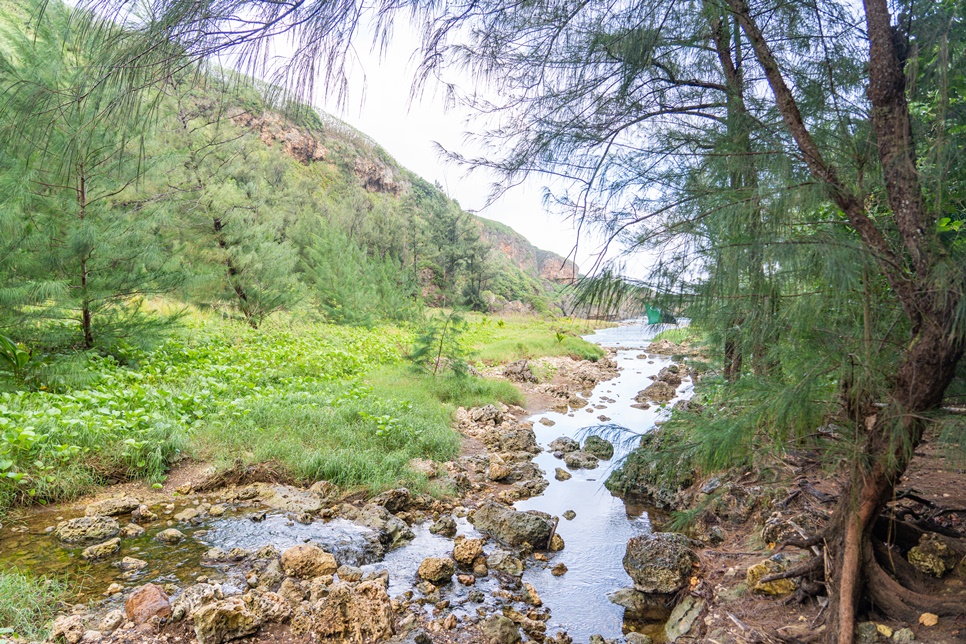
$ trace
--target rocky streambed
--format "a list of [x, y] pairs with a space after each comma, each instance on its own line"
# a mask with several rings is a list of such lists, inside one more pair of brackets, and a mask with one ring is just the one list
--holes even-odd
[[[411, 466], [457, 491], [452, 498], [440, 499], [399, 489], [363, 500], [321, 481], [306, 489], [271, 483], [258, 468], [228, 488], [209, 490], [208, 480], [189, 483], [164, 502], [146, 503], [131, 495], [106, 498], [71, 513], [38, 512], [4, 528], [0, 564], [83, 580], [76, 604], [53, 624], [51, 638], [58, 641], [196, 641], [211, 644], [234, 640], [260, 641], [559, 642], [664, 640], [675, 593], [687, 586], [695, 561], [685, 540], [673, 535], [652, 535], [650, 511], [612, 496], [602, 485], [614, 466], [667, 413], [672, 399], [690, 395], [688, 371], [671, 366], [671, 357], [646, 353], [648, 328], [635, 324], [598, 332], [593, 339], [609, 349], [610, 357], [594, 364], [562, 358], [544, 359], [539, 367], [554, 378], [539, 385], [525, 362], [507, 366], [505, 375], [551, 409], [530, 417], [522, 408], [489, 407], [457, 411], [456, 427], [467, 438], [463, 457], [449, 463], [413, 462]], [[641, 392], [649, 378], [662, 386]]]

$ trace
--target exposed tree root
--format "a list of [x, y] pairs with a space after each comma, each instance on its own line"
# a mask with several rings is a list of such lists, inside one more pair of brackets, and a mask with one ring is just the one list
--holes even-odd
[[802, 564], [784, 571], [774, 573], [762, 577], [759, 583], [765, 583], [778, 580], [805, 576], [815, 572], [824, 571], [824, 558], [821, 556], [816, 556], [811, 558]]
[[951, 617], [966, 614], [966, 602], [963, 597], [951, 598], [933, 594], [923, 594], [906, 588], [885, 571], [876, 561], [873, 548], [869, 545], [863, 551], [863, 566], [867, 581], [866, 591], [877, 610], [891, 617], [904, 621], [915, 623], [921, 614], [927, 612], [942, 616]]

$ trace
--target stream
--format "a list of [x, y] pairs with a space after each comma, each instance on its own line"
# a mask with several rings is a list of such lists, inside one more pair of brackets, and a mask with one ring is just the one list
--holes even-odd
[[[516, 503], [518, 510], [539, 510], [561, 517], [557, 530], [567, 544], [563, 551], [550, 554], [550, 563], [528, 566], [522, 580], [533, 585], [550, 612], [547, 633], [566, 630], [575, 642], [587, 642], [594, 633], [609, 638], [621, 637], [624, 609], [608, 601], [607, 594], [633, 584], [621, 565], [627, 539], [651, 530], [652, 509], [613, 497], [602, 485], [612, 470], [637, 442], [635, 437], [652, 429], [668, 412], [672, 403], [642, 409], [634, 406], [634, 396], [664, 367], [671, 363], [670, 356], [642, 356], [652, 337], [669, 326], [650, 326], [636, 321], [597, 331], [585, 339], [616, 350], [619, 377], [597, 384], [584, 408], [563, 412], [549, 411], [530, 416], [538, 444], [545, 449], [533, 459], [550, 483], [544, 494]], [[344, 519], [298, 523], [289, 512], [266, 511], [256, 502], [231, 503], [223, 517], [207, 517], [197, 525], [177, 525], [187, 538], [175, 550], [153, 539], [158, 532], [172, 525], [170, 518], [178, 509], [217, 501], [201, 497], [165, 508], [161, 519], [138, 536], [126, 538], [121, 552], [114, 560], [87, 562], [80, 555], [82, 548], [65, 546], [46, 534], [55, 523], [71, 516], [55, 509], [30, 512], [4, 526], [0, 538], [0, 569], [15, 567], [37, 574], [71, 579], [79, 588], [75, 601], [90, 603], [98, 613], [122, 606], [124, 591], [105, 599], [103, 591], [117, 581], [126, 590], [148, 582], [186, 587], [202, 576], [222, 582], [226, 594], [246, 589], [245, 574], [230, 563], [214, 564], [204, 558], [209, 548], [255, 550], [271, 544], [280, 550], [310, 541], [333, 553], [339, 562], [360, 567], [367, 572], [389, 571], [389, 595], [394, 597], [412, 589], [419, 563], [425, 558], [451, 555], [453, 540], [429, 532], [430, 521], [412, 527], [416, 537], [401, 547], [385, 552], [375, 531]], [[581, 441], [594, 432], [614, 442], [615, 455], [592, 470], [572, 470], [570, 480], [557, 481], [554, 468], [565, 467], [546, 446], [562, 435]], [[491, 575], [469, 588], [457, 583], [447, 584], [445, 592], [459, 618], [471, 616], [482, 605], [498, 611], [499, 582]], [[144, 569], [123, 574], [112, 562], [123, 555], [146, 560]], [[481, 535], [465, 518], [457, 518], [458, 533], [474, 538]], [[687, 378], [677, 391], [678, 398], [690, 396], [692, 383]], [[563, 562], [569, 571], [559, 578], [551, 575], [551, 566]], [[563, 518], [566, 511], [577, 513], [570, 521]], [[433, 604], [424, 605], [428, 615]]]

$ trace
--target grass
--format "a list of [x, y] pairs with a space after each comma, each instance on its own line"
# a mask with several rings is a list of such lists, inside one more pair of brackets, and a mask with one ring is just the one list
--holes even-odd
[[698, 334], [694, 328], [690, 326], [668, 329], [656, 335], [652, 341], [657, 342], [664, 340], [677, 344], [697, 338]]
[[466, 316], [471, 328], [466, 334], [466, 342], [475, 351], [474, 358], [486, 364], [496, 364], [528, 358], [547, 356], [571, 356], [575, 358], [597, 361], [606, 354], [600, 347], [579, 337], [611, 324], [569, 318], [547, 319], [520, 316], [492, 317], [480, 315]]
[[0, 635], [5, 636], [15, 635], [28, 640], [44, 640], [47, 635], [47, 622], [52, 619], [61, 601], [66, 597], [68, 590], [64, 583], [50, 578], [32, 576], [15, 571], [0, 572]]

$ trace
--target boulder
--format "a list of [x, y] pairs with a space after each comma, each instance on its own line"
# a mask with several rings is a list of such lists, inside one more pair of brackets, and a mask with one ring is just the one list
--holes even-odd
[[585, 440], [583, 450], [602, 460], [608, 460], [614, 456], [614, 447], [611, 442], [598, 436], [591, 435]]
[[590, 453], [582, 450], [579, 450], [565, 454], [564, 460], [568, 468], [573, 469], [595, 469], [600, 465], [597, 457]]
[[127, 619], [139, 626], [156, 616], [163, 619], [171, 616], [172, 612], [168, 596], [160, 586], [149, 583], [135, 589], [127, 598], [125, 602], [125, 612]]
[[476, 558], [483, 554], [483, 539], [471, 539], [464, 536], [459, 536], [454, 540], [453, 559], [458, 563], [465, 566], [471, 566]]
[[191, 619], [196, 611], [207, 604], [223, 599], [223, 593], [220, 585], [216, 584], [200, 583], [188, 587], [172, 601], [172, 616], [173, 620]]
[[417, 574], [420, 578], [434, 583], [438, 585], [450, 580], [455, 572], [455, 561], [447, 557], [430, 557], [423, 560], [418, 568]]
[[257, 614], [247, 606], [242, 597], [234, 596], [205, 605], [194, 612], [193, 617], [195, 634], [200, 644], [219, 644], [255, 633], [258, 629], [261, 623]]
[[555, 476], [556, 480], [560, 481], [564, 481], [568, 480], [572, 478], [572, 474], [566, 470], [562, 468], [555, 468]]
[[491, 501], [487, 501], [469, 517], [470, 521], [480, 530], [512, 546], [517, 546], [528, 543], [535, 548], [542, 549], [547, 548], [554, 525], [547, 515], [533, 511], [521, 512], [508, 507], [497, 504]]
[[384, 507], [370, 502], [359, 511], [355, 521], [360, 524], [371, 528], [379, 533], [379, 538], [381, 543], [390, 547], [395, 547], [406, 541], [413, 539], [415, 535], [406, 523], [392, 514]]
[[489, 569], [496, 570], [505, 574], [516, 577], [522, 576], [524, 569], [522, 560], [505, 550], [500, 549], [493, 552], [490, 556], [486, 558], [486, 564]]
[[89, 504], [85, 509], [85, 516], [114, 516], [122, 514], [130, 513], [139, 508], [141, 504], [137, 499], [129, 496], [125, 496], [106, 499]]
[[667, 383], [669, 385], [676, 388], [682, 384], [682, 377], [680, 374], [680, 368], [676, 365], [670, 365], [662, 369], [656, 376], [655, 380]]
[[120, 538], [116, 537], [102, 543], [90, 546], [84, 549], [81, 554], [82, 558], [89, 561], [104, 558], [114, 554], [118, 552], [120, 548]]
[[623, 564], [625, 569], [634, 582], [634, 588], [641, 592], [667, 594], [676, 592], [687, 586], [695, 564], [698, 562], [698, 557], [688, 546], [688, 539], [683, 535], [672, 533], [654, 533], [650, 535], [641, 535], [633, 537], [627, 543]]
[[174, 545], [179, 543], [185, 539], [185, 535], [177, 529], [169, 528], [160, 532], [155, 535], [155, 540], [171, 545]]
[[198, 508], [193, 507], [189, 507], [174, 515], [174, 519], [179, 522], [186, 523], [194, 522], [198, 520], [202, 513]]
[[284, 551], [281, 556], [281, 563], [286, 575], [300, 579], [309, 579], [326, 575], [334, 575], [338, 568], [335, 557], [318, 546], [310, 544], [304, 544], [292, 547]]
[[500, 425], [503, 421], [503, 412], [494, 405], [490, 404], [479, 408], [474, 408], [469, 411], [469, 415], [472, 421], [481, 424]]
[[394, 633], [391, 601], [382, 580], [377, 579], [360, 583], [353, 587], [343, 583], [338, 583], [331, 587], [327, 596], [317, 603], [314, 609], [314, 634], [324, 639], [330, 639], [341, 642], [351, 642], [355, 644], [368, 644], [389, 639]]
[[406, 488], [397, 488], [381, 493], [372, 499], [371, 503], [382, 506], [391, 513], [396, 513], [407, 509], [413, 500], [410, 491]]
[[670, 601], [661, 596], [643, 593], [633, 588], [623, 588], [606, 595], [610, 602], [625, 608], [624, 620], [629, 621], [649, 623], [657, 623], [666, 622], [671, 612]]
[[293, 609], [289, 602], [281, 596], [273, 592], [256, 592], [251, 597], [251, 609], [262, 623], [271, 622], [282, 622], [288, 619], [293, 614]]
[[68, 616], [59, 616], [53, 623], [50, 635], [50, 640], [54, 642], [66, 642], [69, 644], [76, 644], [81, 641], [86, 629], [80, 617], [76, 615], [70, 615]]
[[658, 403], [668, 402], [676, 396], [676, 388], [665, 382], [661, 381], [656, 381], [638, 393], [635, 397], [635, 401], [642, 403], [650, 401]]
[[116, 562], [114, 565], [123, 571], [140, 570], [148, 566], [148, 562], [137, 558], [125, 556], [120, 562]]
[[504, 366], [503, 376], [509, 380], [517, 382], [523, 382], [536, 383], [537, 379], [528, 365], [528, 361], [524, 359]]
[[515, 644], [521, 641], [522, 637], [519, 629], [515, 623], [508, 618], [501, 615], [490, 615], [480, 623], [480, 629], [482, 633], [484, 641], [488, 644]]
[[797, 585], [793, 579], [782, 579], [766, 582], [759, 581], [768, 575], [786, 570], [789, 564], [787, 557], [777, 554], [748, 568], [746, 575], [746, 583], [753, 592], [770, 596], [784, 596], [796, 591]]
[[263, 504], [271, 508], [295, 514], [301, 514], [305, 513], [312, 514], [317, 513], [322, 507], [322, 500], [319, 494], [311, 490], [305, 490], [286, 485], [256, 484], [259, 498]]
[[104, 516], [85, 516], [62, 522], [57, 525], [53, 534], [61, 541], [68, 544], [80, 544], [104, 541], [116, 536], [120, 532], [120, 527], [117, 521], [110, 517]]
[[105, 614], [99, 625], [99, 630], [105, 633], [111, 633], [122, 625], [125, 619], [124, 611], [114, 609]]
[[565, 454], [567, 453], [576, 451], [580, 449], [580, 444], [575, 439], [564, 436], [565, 437], [560, 437], [550, 442], [548, 446], [551, 452], [561, 452]]
[[705, 600], [697, 598], [693, 596], [689, 596], [674, 607], [665, 626], [665, 641], [670, 642], [674, 642], [688, 634], [692, 629], [705, 606]]
[[132, 522], [139, 524], [143, 524], [150, 523], [158, 519], [158, 515], [151, 511], [147, 505], [142, 504], [132, 511]]
[[958, 557], [938, 535], [931, 533], [923, 533], [918, 545], [910, 549], [907, 555], [908, 562], [917, 570], [940, 579], [948, 570], [955, 568]]
[[437, 520], [430, 528], [431, 533], [451, 538], [455, 536], [457, 531], [457, 527], [455, 519], [449, 515], [444, 515]]

